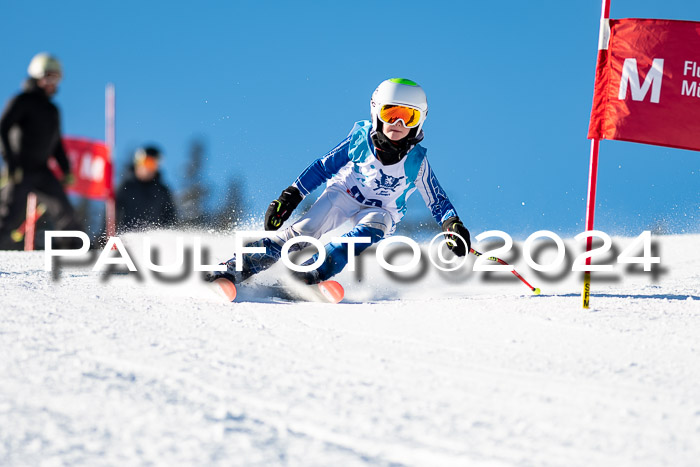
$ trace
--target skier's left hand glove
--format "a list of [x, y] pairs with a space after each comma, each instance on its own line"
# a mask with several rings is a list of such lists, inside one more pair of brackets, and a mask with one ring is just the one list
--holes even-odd
[[271, 202], [265, 215], [265, 221], [264, 226], [265, 230], [278, 230], [281, 226], [291, 215], [294, 210], [299, 204], [303, 198], [299, 190], [294, 186], [290, 186], [282, 192], [282, 194], [275, 200]]
[[[461, 257], [466, 255], [470, 251], [471, 247], [470, 234], [459, 218], [455, 216], [444, 221], [442, 225], [442, 229], [445, 236], [448, 241], [447, 244], [451, 251], [457, 256]], [[461, 239], [453, 234], [456, 234], [462, 237]]]

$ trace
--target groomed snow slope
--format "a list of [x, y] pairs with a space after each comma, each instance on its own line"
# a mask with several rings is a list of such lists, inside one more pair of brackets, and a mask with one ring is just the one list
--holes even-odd
[[[348, 304], [286, 303], [266, 298], [255, 285], [241, 288], [239, 303], [224, 304], [194, 276], [171, 284], [157, 280], [146, 270], [140, 283], [130, 275], [106, 276], [84, 267], [65, 268], [57, 282], [43, 269], [44, 253], [0, 252], [0, 465], [413, 465], [692, 466], [700, 460], [700, 235], [654, 237], [663, 263], [659, 274], [631, 274], [616, 266], [618, 279], [594, 282], [591, 310], [580, 308], [580, 278], [571, 272], [548, 282], [518, 261], [518, 270], [544, 293], [535, 297], [508, 273], [486, 282], [478, 272], [439, 274], [430, 266], [419, 279], [393, 280], [378, 268], [370, 251], [359, 274], [344, 272], [338, 279], [346, 285]], [[213, 260], [229, 257], [230, 238], [207, 237]], [[156, 241], [167, 260], [176, 233], [159, 233]], [[131, 253], [138, 249], [139, 235], [125, 238]], [[273, 269], [256, 279], [261, 283], [273, 281]], [[622, 247], [631, 240], [622, 238], [614, 241]]]

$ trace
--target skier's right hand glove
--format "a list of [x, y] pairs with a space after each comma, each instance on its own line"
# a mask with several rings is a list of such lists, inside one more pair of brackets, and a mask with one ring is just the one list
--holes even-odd
[[299, 190], [294, 186], [290, 186], [282, 192], [282, 194], [275, 200], [271, 202], [266, 212], [264, 226], [265, 230], [278, 230], [281, 226], [291, 215], [294, 210], [299, 204], [303, 198]]
[[469, 231], [464, 226], [459, 218], [455, 216], [449, 218], [443, 222], [442, 229], [447, 240], [447, 247], [457, 256], [461, 257], [466, 255], [471, 249], [471, 244]]

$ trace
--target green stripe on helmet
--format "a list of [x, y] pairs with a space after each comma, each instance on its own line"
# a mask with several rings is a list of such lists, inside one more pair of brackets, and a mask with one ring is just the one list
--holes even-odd
[[394, 83], [407, 85], [412, 86], [417, 86], [419, 85], [415, 82], [411, 80], [403, 78], [393, 78], [389, 80], [389, 81]]

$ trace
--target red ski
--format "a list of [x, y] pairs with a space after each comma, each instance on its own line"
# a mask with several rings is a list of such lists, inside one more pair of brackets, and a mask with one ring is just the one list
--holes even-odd
[[215, 280], [214, 279], [213, 284], [216, 292], [221, 295], [229, 301], [232, 302], [235, 300], [237, 293], [236, 287], [234, 283], [225, 278], [219, 278]]
[[[307, 285], [300, 283], [289, 285], [284, 285], [268, 286], [272, 289], [283, 289], [286, 293], [287, 297], [295, 300], [318, 301], [329, 303], [338, 303], [342, 301], [344, 297], [344, 289], [340, 283], [332, 280], [328, 280], [314, 285]], [[213, 281], [213, 284], [216, 292], [230, 302], [236, 301], [237, 293], [237, 289], [234, 283], [225, 278], [219, 278]]]
[[316, 285], [320, 291], [322, 296], [330, 303], [338, 303], [343, 300], [344, 296], [344, 289], [341, 284], [335, 281], [331, 280], [327, 280]]

